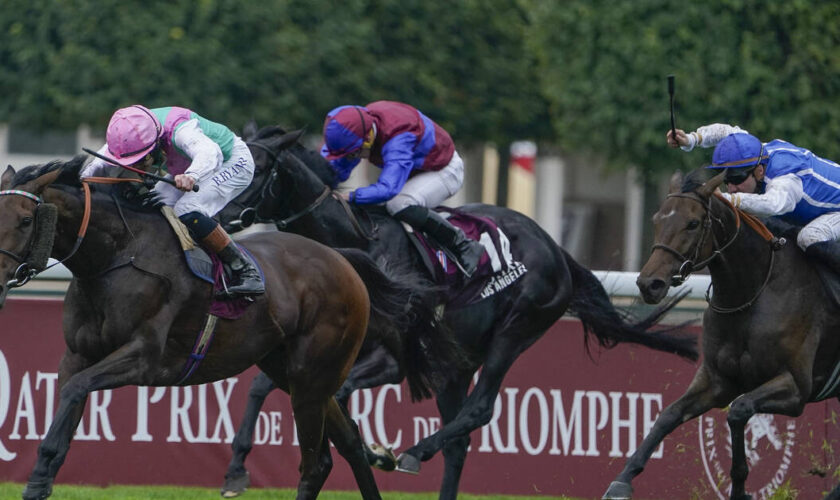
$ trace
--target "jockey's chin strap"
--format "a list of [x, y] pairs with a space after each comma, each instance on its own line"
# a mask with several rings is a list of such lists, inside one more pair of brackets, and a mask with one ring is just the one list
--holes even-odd
[[[79, 249], [89, 226], [91, 207], [91, 193], [89, 183], [115, 184], [125, 182], [143, 183], [141, 179], [101, 177], [88, 177], [81, 180], [84, 193], [84, 210], [82, 219], [75, 244], [67, 256], [39, 271], [34, 269], [26, 260], [29, 256], [22, 258], [11, 252], [0, 249], [0, 253], [7, 255], [20, 264], [13, 277], [6, 285], [11, 288], [21, 287], [38, 274], [66, 261], [72, 257]], [[35, 201], [37, 205], [44, 203], [43, 198], [29, 192], [17, 190], [0, 191], [0, 195], [20, 195]], [[32, 243], [30, 240], [30, 252]]]

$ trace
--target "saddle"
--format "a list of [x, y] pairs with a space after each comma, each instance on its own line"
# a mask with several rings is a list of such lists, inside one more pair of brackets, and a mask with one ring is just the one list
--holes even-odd
[[481, 243], [486, 249], [481, 257], [476, 272], [469, 278], [463, 275], [441, 245], [422, 233], [414, 230], [409, 224], [401, 223], [408, 237], [419, 254], [434, 282], [444, 288], [446, 297], [445, 301], [449, 308], [458, 308], [467, 306], [489, 297], [503, 290], [515, 282], [527, 272], [525, 265], [514, 259], [509, 239], [492, 219], [466, 213], [457, 209], [445, 207], [438, 207], [434, 209], [455, 226], [460, 228], [468, 238]]
[[[827, 293], [833, 302], [835, 306], [840, 307], [840, 275], [830, 267], [818, 259], [808, 257], [817, 268], [819, 276]], [[775, 235], [783, 237], [789, 241], [795, 242], [798, 234], [802, 227], [797, 225], [791, 224], [777, 217], [769, 217], [761, 220], [771, 232]], [[831, 244], [837, 255], [840, 256], [840, 241], [834, 240]]]
[[[161, 210], [178, 238], [185, 256], [187, 266], [195, 276], [213, 285], [213, 297], [218, 292], [225, 290], [225, 283], [230, 280], [230, 271], [215, 254], [209, 254], [194, 242], [188, 230], [175, 214], [170, 206], [162, 206]], [[211, 303], [209, 313], [214, 316], [226, 319], [237, 319], [242, 315], [253, 300], [247, 297], [228, 300], [219, 300], [214, 298]], [[260, 273], [261, 277], [265, 279], [263, 272], [258, 263], [244, 247], [237, 245], [245, 257], [251, 261]]]

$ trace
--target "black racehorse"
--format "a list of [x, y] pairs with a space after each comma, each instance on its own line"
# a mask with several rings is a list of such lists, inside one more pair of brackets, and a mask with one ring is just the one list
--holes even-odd
[[[703, 360], [686, 392], [662, 412], [648, 435], [604, 495], [604, 499], [626, 499], [632, 496], [631, 480], [641, 473], [647, 461], [663, 439], [681, 424], [714, 408], [730, 407], [727, 417], [732, 443], [731, 500], [752, 499], [745, 489], [748, 467], [745, 451], [745, 425], [756, 412], [799, 416], [807, 403], [838, 396], [837, 366], [840, 359], [840, 311], [824, 288], [817, 269], [794, 244], [781, 245], [762, 225], [714, 193], [723, 181], [725, 173], [712, 178], [705, 168], [690, 173], [683, 182], [681, 175], [673, 177], [670, 192], [654, 217], [655, 231], [654, 249], [636, 282], [646, 303], [657, 303], [663, 299], [670, 286], [680, 284], [691, 270], [709, 266], [714, 294], [703, 318]], [[840, 486], [826, 498], [840, 499]]]
[[[528, 269], [526, 273], [503, 291], [465, 307], [444, 307], [443, 319], [471, 359], [457, 370], [447, 373], [446, 383], [435, 395], [444, 425], [442, 429], [402, 453], [399, 460], [400, 470], [418, 472], [421, 464], [443, 449], [445, 468], [440, 498], [455, 499], [472, 431], [489, 422], [502, 380], [514, 361], [568, 311], [579, 316], [585, 329], [584, 346], [592, 335], [602, 347], [610, 347], [620, 343], [631, 342], [696, 360], [695, 339], [672, 332], [648, 330], [674, 304], [667, 304], [638, 322], [631, 322], [611, 304], [609, 297], [595, 276], [577, 263], [530, 218], [509, 209], [479, 204], [461, 207], [464, 212], [489, 218], [496, 222], [509, 240], [511, 254]], [[267, 127], [248, 138], [259, 172], [250, 188], [220, 214], [220, 221], [233, 231], [244, 220], [275, 221], [278, 228], [304, 235], [331, 246], [361, 248], [376, 259], [402, 263], [420, 271], [425, 269], [419, 254], [412, 246], [402, 226], [379, 208], [364, 209], [344, 203], [328, 188], [335, 183], [334, 172], [321, 156], [297, 143], [301, 132], [285, 133], [278, 127]], [[373, 367], [396, 365], [381, 349], [373, 356], [359, 361], [370, 368], [360, 378], [348, 377], [343, 390], [400, 382], [393, 371]], [[244, 458], [250, 446], [250, 435], [246, 439], [236, 440], [229, 474], [244, 473]], [[473, 375], [480, 366], [482, 370], [474, 389], [467, 395]], [[252, 387], [266, 391], [270, 386], [257, 380]], [[255, 419], [256, 411], [251, 407], [246, 414]], [[256, 404], [263, 401], [257, 396], [252, 401]]]
[[[25, 499], [43, 499], [50, 495], [54, 478], [63, 463], [90, 392], [130, 385], [162, 386], [205, 383], [230, 377], [255, 364], [278, 386], [290, 394], [302, 454], [297, 499], [316, 498], [332, 466], [327, 435], [351, 465], [363, 498], [380, 499], [356, 426], [333, 397], [353, 365], [365, 337], [370, 316], [380, 316], [379, 324], [403, 328], [404, 308], [412, 293], [411, 287], [389, 280], [369, 257], [359, 250], [338, 251], [297, 235], [277, 232], [257, 234], [240, 240], [260, 265], [266, 277], [266, 291], [237, 319], [218, 319], [214, 338], [198, 367], [185, 381], [181, 376], [199, 335], [205, 327], [213, 295], [212, 285], [193, 276], [186, 266], [177, 237], [159, 211], [128, 205], [107, 186], [81, 184], [78, 177], [83, 158], [24, 168], [19, 173], [9, 166], [0, 179], [0, 308], [10, 287], [22, 285], [52, 257], [62, 260], [73, 275], [62, 309], [66, 349], [59, 368], [60, 403], [48, 432], [38, 450], [38, 458], [23, 495]], [[370, 299], [360, 273], [372, 279]]]

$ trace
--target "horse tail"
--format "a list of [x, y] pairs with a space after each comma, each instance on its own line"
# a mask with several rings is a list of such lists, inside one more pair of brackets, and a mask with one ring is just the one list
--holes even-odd
[[630, 313], [616, 309], [611, 302], [609, 296], [599, 280], [593, 273], [576, 262], [564, 251], [566, 262], [571, 274], [573, 285], [573, 296], [568, 309], [582, 321], [585, 334], [585, 345], [588, 353], [590, 336], [594, 335], [601, 347], [610, 348], [620, 343], [636, 343], [652, 349], [675, 354], [693, 361], [698, 360], [697, 341], [696, 336], [676, 333], [684, 328], [686, 324], [654, 331], [649, 330], [653, 326], [685, 296], [687, 292], [680, 294], [656, 308], [650, 314], [634, 322]]
[[466, 356], [451, 334], [436, 317], [435, 310], [439, 289], [425, 277], [412, 270], [376, 264], [364, 251], [352, 248], [335, 249], [350, 262], [368, 289], [371, 307], [368, 335], [383, 345], [399, 363], [408, 383], [412, 400], [415, 401], [431, 397], [434, 391], [441, 387], [447, 375], [465, 362]]

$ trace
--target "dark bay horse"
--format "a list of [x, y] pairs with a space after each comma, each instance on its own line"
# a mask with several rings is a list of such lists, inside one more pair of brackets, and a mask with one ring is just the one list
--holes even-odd
[[[445, 304], [443, 319], [469, 357], [468, 362], [447, 373], [446, 383], [436, 393], [437, 404], [444, 424], [443, 428], [402, 453], [399, 459], [400, 470], [419, 472], [421, 461], [427, 461], [442, 449], [445, 466], [440, 498], [455, 499], [472, 431], [491, 421], [494, 403], [505, 375], [518, 356], [535, 342], [567, 311], [577, 314], [585, 329], [584, 346], [592, 335], [601, 346], [610, 347], [620, 343], [631, 342], [696, 360], [695, 339], [668, 332], [647, 330], [674, 304], [668, 304], [634, 324], [611, 304], [609, 297], [595, 276], [577, 263], [533, 220], [512, 210], [474, 203], [460, 209], [494, 220], [509, 239], [512, 256], [524, 265], [528, 272], [504, 290], [466, 307], [455, 307]], [[401, 225], [380, 208], [364, 209], [342, 203], [329, 188], [335, 181], [333, 171], [321, 156], [297, 143], [300, 132], [286, 134], [277, 127], [268, 127], [249, 139], [259, 171], [251, 187], [220, 214], [220, 221], [232, 230], [243, 218], [275, 221], [279, 228], [306, 236], [331, 246], [361, 248], [375, 259], [401, 263], [423, 273], [425, 267]], [[383, 350], [358, 362], [369, 367], [364, 377], [355, 378], [352, 372], [342, 391], [400, 382], [393, 372], [376, 367], [395, 365]], [[234, 440], [234, 453], [228, 473], [242, 473], [250, 439]], [[263, 398], [270, 385], [260, 382], [259, 377], [253, 385]], [[473, 375], [480, 366], [482, 370], [474, 389], [467, 395]], [[257, 411], [249, 405], [248, 415], [254, 419]], [[242, 428], [249, 425], [247, 415]], [[257, 397], [253, 401], [258, 405], [262, 400]]]
[[[19, 173], [9, 166], [0, 180], [0, 307], [9, 289], [29, 279], [28, 266], [43, 267], [47, 255], [63, 260], [74, 276], [64, 301], [63, 326], [67, 348], [59, 366], [60, 401], [53, 421], [39, 449], [36, 463], [23, 495], [27, 500], [49, 497], [55, 476], [64, 461], [90, 392], [130, 385], [163, 386], [176, 384], [206, 318], [213, 293], [211, 285], [193, 276], [187, 269], [175, 234], [159, 212], [128, 206], [99, 186], [93, 194], [78, 178], [82, 157], [22, 169]], [[380, 275], [370, 297], [378, 302], [372, 305], [365, 284], [353, 266], [374, 277], [379, 268], [359, 250], [337, 251], [297, 235], [276, 232], [260, 234], [240, 240], [262, 266], [266, 280], [266, 291], [236, 320], [218, 319], [214, 340], [197, 370], [185, 383], [200, 384], [231, 377], [255, 364], [278, 386], [290, 394], [301, 449], [299, 499], [316, 498], [332, 466], [326, 433], [352, 468], [363, 498], [380, 499], [356, 426], [333, 398], [356, 359], [372, 314], [385, 315], [399, 328], [407, 294], [399, 283], [391, 283], [392, 297], [376, 295], [389, 285], [387, 276]]]
[[[799, 417], [807, 403], [839, 395], [837, 387], [832, 385], [831, 375], [840, 358], [840, 311], [824, 290], [816, 268], [795, 244], [780, 245], [763, 226], [715, 194], [726, 173], [711, 178], [707, 168], [690, 173], [684, 182], [680, 176], [673, 177], [670, 193], [654, 216], [655, 248], [636, 281], [643, 297], [647, 303], [657, 303], [664, 298], [670, 286], [679, 284], [691, 271], [707, 265], [710, 272], [714, 294], [703, 317], [702, 363], [685, 393], [661, 413], [651, 431], [604, 495], [604, 499], [626, 499], [632, 496], [631, 482], [643, 469], [648, 459], [665, 437], [681, 424], [715, 408], [729, 407], [727, 418], [732, 441], [731, 500], [751, 499], [745, 489], [748, 467], [745, 449], [745, 425], [756, 412]], [[840, 499], [840, 487], [827, 498]]]

